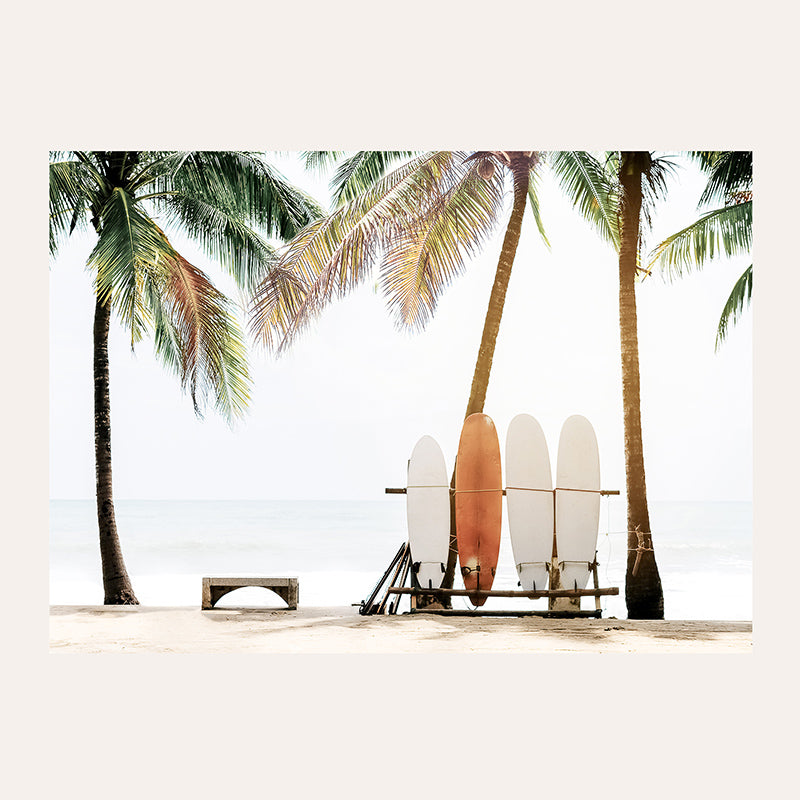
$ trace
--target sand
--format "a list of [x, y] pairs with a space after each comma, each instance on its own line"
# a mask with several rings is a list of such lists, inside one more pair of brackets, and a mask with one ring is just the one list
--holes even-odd
[[50, 653], [474, 653], [752, 653], [752, 622], [739, 621], [635, 621], [612, 619], [549, 619], [534, 617], [447, 617], [428, 614], [385, 616], [360, 616], [355, 607], [301, 607], [294, 611], [259, 609], [217, 609], [206, 611], [190, 607], [152, 607], [54, 606], [50, 608]]

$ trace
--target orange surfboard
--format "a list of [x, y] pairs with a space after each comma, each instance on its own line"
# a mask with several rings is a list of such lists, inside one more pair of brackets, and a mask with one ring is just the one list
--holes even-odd
[[[466, 591], [489, 590], [492, 586], [498, 559], [501, 532], [502, 506], [501, 458], [498, 439], [494, 423], [486, 414], [471, 414], [464, 422], [460, 439], [455, 470], [455, 514], [458, 555]], [[470, 594], [470, 600], [474, 606], [482, 606], [487, 598]]]

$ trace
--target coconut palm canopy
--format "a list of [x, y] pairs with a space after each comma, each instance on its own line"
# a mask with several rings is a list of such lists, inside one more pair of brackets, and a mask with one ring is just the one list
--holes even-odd
[[[465, 268], [495, 230], [503, 212], [512, 172], [507, 151], [415, 153], [411, 151], [380, 152], [364, 151], [345, 158], [338, 152], [306, 153], [307, 165], [315, 167], [337, 164], [331, 184], [334, 212], [310, 225], [292, 241], [256, 293], [252, 322], [254, 333], [269, 348], [283, 352], [329, 302], [344, 296], [378, 270], [377, 283], [398, 326], [420, 330], [429, 321], [444, 290]], [[598, 193], [593, 181], [598, 165], [583, 152], [543, 153], [528, 152], [526, 193], [537, 226], [546, 243], [536, 192], [543, 169], [550, 166], [569, 196], [595, 217], [598, 225], [614, 231], [616, 222], [607, 205], [607, 196]], [[403, 162], [388, 172], [390, 165]]]
[[74, 231], [92, 227], [98, 238], [88, 260], [98, 300], [110, 306], [130, 333], [132, 347], [149, 331], [153, 336], [156, 353], [164, 364], [179, 377], [199, 413], [212, 395], [215, 408], [229, 420], [244, 413], [250, 385], [244, 341], [232, 302], [217, 290], [206, 273], [183, 257], [173, 246], [169, 232], [179, 230], [197, 242], [208, 257], [226, 271], [247, 292], [264, 278], [275, 260], [275, 249], [269, 238], [289, 239], [322, 211], [312, 199], [289, 184], [260, 154], [240, 152], [141, 152], [79, 151], [50, 153], [50, 253], [55, 258], [60, 244]]

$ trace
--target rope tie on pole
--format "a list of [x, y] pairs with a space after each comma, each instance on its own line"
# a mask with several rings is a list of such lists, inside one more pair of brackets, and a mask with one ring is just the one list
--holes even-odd
[[631, 575], [636, 576], [637, 574], [643, 552], [654, 552], [651, 539], [649, 548], [645, 544], [645, 536], [651, 536], [651, 534], [642, 532], [637, 528], [635, 531], [630, 531], [627, 533], [635, 533], [637, 537], [637, 548], [628, 548], [628, 552], [636, 552], [636, 557]]

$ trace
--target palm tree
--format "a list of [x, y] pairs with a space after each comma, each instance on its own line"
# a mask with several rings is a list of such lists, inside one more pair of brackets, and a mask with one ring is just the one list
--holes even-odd
[[619, 157], [620, 210], [619, 285], [619, 304], [626, 473], [628, 552], [626, 571], [625, 598], [629, 619], [664, 619], [663, 591], [653, 546], [646, 489], [641, 421], [638, 335], [635, 284], [639, 260], [642, 220], [643, 182], [651, 181], [650, 186], [656, 185], [659, 177], [654, 160], [648, 151], [622, 151]]
[[245, 344], [231, 303], [202, 272], [175, 249], [156, 220], [156, 213], [166, 229], [180, 229], [199, 243], [209, 257], [218, 262], [248, 291], [268, 273], [274, 261], [274, 249], [261, 234], [288, 239], [321, 212], [313, 201], [288, 183], [257, 154], [241, 152], [70, 151], [50, 153], [50, 253], [55, 258], [60, 243], [75, 230], [91, 226], [98, 238], [86, 264], [93, 271], [96, 297], [94, 323], [94, 400], [97, 509], [105, 604], [138, 604], [121, 551], [114, 510], [112, 480], [108, 339], [112, 310], [130, 331], [132, 348], [148, 331], [152, 331], [156, 353], [190, 394], [196, 413], [201, 414], [210, 395], [217, 410], [230, 421], [243, 413], [250, 394]]
[[[713, 208], [704, 212], [698, 220], [664, 240], [652, 251], [649, 267], [656, 265], [673, 277], [682, 275], [684, 270], [702, 266], [718, 254], [728, 256], [750, 253], [752, 242], [752, 151], [697, 151], [690, 154], [708, 174], [708, 181], [699, 202], [699, 208], [714, 204]], [[729, 326], [735, 324], [750, 301], [752, 293], [752, 264], [750, 264], [736, 282], [722, 311], [717, 329], [715, 349], [719, 349], [727, 335]]]
[[[401, 327], [422, 328], [434, 313], [439, 296], [454, 278], [463, 272], [469, 256], [478, 253], [501, 216], [506, 178], [510, 180], [513, 200], [491, 292], [466, 409], [465, 417], [483, 410], [503, 308], [526, 206], [529, 201], [538, 229], [544, 238], [537, 196], [537, 183], [545, 155], [534, 151], [497, 151], [413, 153], [409, 151], [388, 153], [361, 152], [339, 163], [332, 183], [336, 208], [330, 215], [309, 225], [290, 243], [256, 293], [252, 321], [254, 332], [270, 348], [282, 352], [327, 304], [364, 281], [374, 268], [379, 268], [379, 282], [391, 312]], [[580, 165], [594, 165], [581, 153], [565, 153], [552, 160], [556, 171], [572, 171], [574, 196], [591, 196], [593, 190]], [[443, 586], [452, 587], [456, 558], [455, 531], [452, 527], [450, 555]], [[309, 154], [308, 163], [317, 167], [342, 154]], [[402, 158], [405, 162], [387, 174], [388, 165]]]
[[[581, 163], [582, 177], [567, 170], [560, 171], [562, 186], [579, 200], [580, 211], [617, 250], [619, 258], [619, 306], [626, 478], [628, 547], [626, 571], [625, 599], [629, 618], [660, 619], [664, 617], [663, 592], [653, 547], [647, 499], [641, 424], [638, 328], [635, 288], [637, 276], [648, 273], [639, 266], [643, 232], [650, 226], [653, 203], [666, 192], [666, 176], [674, 166], [669, 160], [655, 157], [647, 151], [606, 152], [603, 162], [588, 154]], [[574, 180], [584, 187], [578, 193], [567, 184]]]

